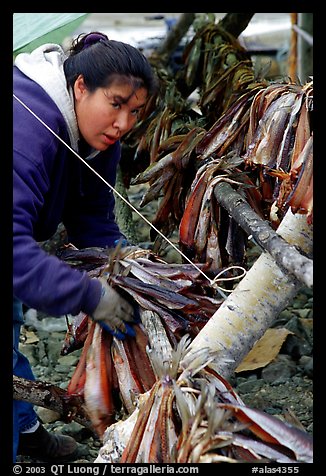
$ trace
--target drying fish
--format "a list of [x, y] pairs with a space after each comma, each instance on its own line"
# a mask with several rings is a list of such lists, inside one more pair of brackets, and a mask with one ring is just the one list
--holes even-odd
[[[73, 267], [78, 267], [79, 269], [88, 271], [94, 268], [95, 266], [98, 267], [102, 264], [107, 264], [108, 255], [106, 250], [102, 248], [96, 247], [82, 248], [84, 249], [77, 249], [73, 244], [69, 243], [68, 245], [64, 245], [56, 251], [56, 255], [61, 259], [68, 263]], [[78, 261], [76, 258], [76, 251], [78, 250]]]
[[233, 143], [240, 132], [246, 125], [249, 119], [250, 106], [258, 89], [260, 91], [261, 86], [248, 91], [240, 96], [224, 113], [212, 126], [197, 146], [196, 151], [200, 156], [202, 161], [213, 154], [220, 156], [220, 157], [226, 153], [229, 146]]
[[151, 367], [146, 350], [148, 339], [141, 324], [135, 326], [135, 338], [126, 338], [125, 342], [114, 338], [95, 322], [90, 321], [90, 328], [78, 363], [67, 389], [67, 399], [76, 402], [76, 397], [79, 397], [79, 404], [84, 406], [93, 425], [94, 430], [101, 440], [106, 428], [116, 421], [117, 415], [123, 411], [130, 413], [134, 410], [138, 396], [150, 389], [155, 381], [155, 376]]
[[114, 381], [112, 373], [114, 368], [107, 354], [111, 344], [112, 336], [105, 332], [100, 325], [96, 324], [90, 345], [87, 351], [86, 370], [86, 375], [84, 387], [84, 399], [87, 412], [99, 437], [102, 438], [106, 428], [115, 421], [115, 406], [113, 398], [112, 386]]
[[[203, 271], [207, 270], [207, 266], [200, 263], [197, 269], [190, 265], [178, 264], [173, 265], [166, 263], [151, 251], [138, 249], [134, 251], [127, 248], [111, 254], [107, 259], [107, 264], [89, 271], [94, 276], [105, 274], [110, 285], [130, 295], [131, 298], [143, 308], [158, 312], [167, 325], [172, 325], [173, 331], [182, 329], [194, 335], [198, 330], [204, 324], [220, 305], [222, 301], [216, 296], [216, 292], [211, 287], [209, 282], [200, 274], [200, 267]], [[78, 251], [74, 250], [76, 262], [78, 260]], [[72, 253], [68, 258], [72, 261]]]
[[[135, 306], [139, 305], [143, 309], [155, 311], [161, 318], [173, 345], [186, 333], [196, 335], [221, 303], [222, 299], [216, 299], [207, 280], [203, 280], [200, 271], [189, 265], [169, 265], [149, 250], [143, 250], [133, 247], [122, 248], [120, 244], [110, 253], [106, 253], [106, 264], [103, 263], [103, 254], [98, 255], [98, 269], [92, 260], [92, 269], [88, 272], [93, 276], [105, 276], [110, 285], [129, 295]], [[123, 411], [130, 413], [134, 410], [140, 394], [150, 391], [156, 380], [147, 352], [148, 340], [145, 330], [141, 323], [134, 323], [135, 337], [121, 341], [109, 335], [97, 324], [84, 315], [79, 315], [74, 323], [75, 335], [80, 335], [87, 321], [87, 329], [85, 341], [79, 343], [84, 345], [79, 362], [68, 386], [68, 396], [74, 397], [79, 396], [87, 411], [97, 434], [102, 438], [106, 427], [115, 422], [116, 415]], [[84, 266], [83, 260], [79, 258], [79, 253], [85, 259], [85, 253], [81, 253], [73, 246], [67, 246], [61, 258], [66, 256], [72, 266]], [[65, 352], [72, 351], [77, 342], [71, 340], [72, 324], [69, 324], [64, 346]]]
[[84, 387], [86, 379], [86, 371], [87, 359], [88, 351], [91, 345], [95, 329], [96, 324], [89, 319], [88, 323], [89, 327], [87, 336], [85, 340], [81, 355], [72, 377], [69, 383], [67, 390], [68, 397], [71, 396], [80, 396], [83, 400], [84, 394]]
[[[278, 196], [277, 206], [281, 209], [290, 205], [293, 213], [302, 213], [307, 214], [308, 223], [312, 223], [313, 205], [313, 136], [311, 136], [307, 142], [304, 148], [291, 168], [290, 173], [282, 175], [283, 183], [286, 188], [283, 189], [283, 194]], [[284, 190], [289, 193], [284, 193]]]
[[288, 124], [292, 125], [296, 115], [299, 113], [302, 99], [302, 91], [291, 92], [291, 89], [284, 91], [284, 87], [280, 86], [283, 93], [272, 102], [260, 118], [259, 124], [255, 132], [252, 142], [249, 143], [246, 154], [243, 155], [247, 161], [251, 161], [256, 164], [262, 164], [272, 168], [277, 165], [277, 156], [285, 155], [282, 151], [282, 147], [289, 146], [288, 143], [283, 142], [284, 135]]
[[[161, 222], [166, 228], [167, 224], [178, 222], [183, 213], [184, 197], [184, 181], [189, 180], [187, 176], [189, 172], [186, 174], [191, 156], [197, 144], [206, 132], [200, 127], [194, 127], [185, 135], [180, 143], [177, 143], [177, 148], [155, 162], [150, 164], [148, 168], [138, 175], [131, 183], [136, 184], [148, 182], [150, 186], [148, 190], [144, 195], [140, 203], [141, 208], [151, 201], [158, 198], [161, 193], [165, 196], [153, 221], [153, 225], [161, 227]], [[165, 211], [162, 217], [161, 210]]]
[[124, 406], [128, 413], [132, 413], [136, 406], [139, 395], [149, 390], [155, 382], [155, 376], [152, 369], [145, 349], [148, 343], [148, 339], [141, 324], [135, 327], [136, 338], [128, 338], [122, 342], [114, 337], [111, 347], [112, 361], [117, 375], [121, 398]]
[[[220, 181], [225, 181], [240, 188], [249, 201], [254, 201], [256, 210], [259, 206], [259, 199], [253, 196], [251, 190], [255, 186], [246, 175], [241, 173], [238, 167], [239, 162], [232, 156], [219, 159], [214, 159], [207, 162], [198, 170], [186, 201], [184, 214], [180, 222], [179, 233], [179, 242], [181, 250], [190, 258], [200, 263], [206, 263], [211, 273], [215, 275], [223, 267], [230, 263], [242, 265], [244, 261], [245, 251], [245, 237], [243, 231], [237, 227], [233, 220], [221, 211], [214, 194], [215, 187]], [[259, 214], [263, 213], [259, 209]]]
[[281, 425], [279, 420], [259, 410], [246, 407], [242, 405], [220, 404], [219, 407], [231, 410], [236, 414], [238, 419], [246, 424], [247, 428], [251, 431], [263, 441], [275, 445], [281, 445], [292, 451], [294, 456], [293, 460], [310, 463], [313, 463], [313, 458], [312, 439], [310, 435], [300, 429], [283, 422]]
[[[257, 164], [260, 168], [260, 186], [264, 201], [272, 202], [270, 220], [272, 224], [276, 228], [290, 205], [294, 213], [306, 213], [308, 222], [312, 223], [312, 169], [313, 165], [312, 154], [312, 134], [310, 116], [312, 108], [313, 89], [312, 82], [303, 87], [292, 85], [274, 85], [267, 88], [263, 93], [259, 92], [256, 97], [260, 100], [254, 101], [247, 140], [247, 150], [243, 157], [248, 165], [253, 166]], [[266, 186], [268, 182], [271, 190], [266, 193]], [[269, 180], [274, 177], [274, 183]]]

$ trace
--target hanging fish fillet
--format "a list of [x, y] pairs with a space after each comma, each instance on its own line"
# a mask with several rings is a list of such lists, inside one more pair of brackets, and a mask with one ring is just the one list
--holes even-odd
[[84, 389], [84, 395], [85, 405], [95, 430], [101, 439], [106, 428], [115, 421], [115, 407], [112, 394], [112, 385], [113, 381], [112, 374], [113, 369], [112, 365], [107, 357], [113, 337], [106, 333], [100, 325], [96, 324], [92, 340], [87, 352], [86, 371], [86, 377]]

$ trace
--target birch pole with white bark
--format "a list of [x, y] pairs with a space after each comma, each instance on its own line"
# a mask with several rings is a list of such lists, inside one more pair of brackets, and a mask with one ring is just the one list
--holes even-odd
[[[187, 356], [187, 361], [190, 361], [194, 352], [205, 347], [217, 355], [209, 366], [227, 379], [232, 375], [234, 371], [257, 341], [272, 324], [282, 310], [291, 302], [302, 286], [302, 282], [296, 279], [292, 274], [288, 273], [278, 265], [269, 253], [263, 252], [242, 280], [219, 308], [192, 342], [190, 346], [190, 351]], [[309, 257], [312, 253], [312, 237], [313, 233], [312, 226], [307, 224], [306, 215], [302, 214], [295, 214], [289, 209], [278, 228], [277, 233], [289, 243], [299, 249]]]

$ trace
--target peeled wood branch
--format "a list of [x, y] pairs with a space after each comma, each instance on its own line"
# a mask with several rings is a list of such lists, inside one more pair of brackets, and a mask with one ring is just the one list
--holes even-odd
[[[288, 273], [284, 273], [269, 253], [263, 252], [250, 269], [246, 275], [223, 303], [195, 338], [190, 345], [190, 352], [187, 357], [191, 361], [191, 355], [201, 348], [208, 348], [215, 356], [214, 360], [210, 365], [213, 369], [227, 379], [229, 378], [257, 341], [272, 324], [279, 314], [293, 299], [302, 286], [301, 282]], [[295, 214], [289, 209], [278, 228], [277, 233], [289, 243], [296, 246], [308, 255], [312, 252], [312, 227], [308, 225], [305, 215]]]
[[15, 400], [19, 400], [27, 402], [37, 406], [43, 407], [54, 411], [60, 414], [62, 418], [62, 421], [67, 421], [74, 420], [80, 424], [92, 430], [92, 425], [84, 408], [78, 400], [74, 401], [70, 399], [68, 404], [66, 391], [52, 384], [40, 381], [32, 381], [21, 377], [13, 376], [13, 397]]
[[271, 228], [267, 221], [260, 218], [254, 211], [241, 195], [234, 190], [231, 185], [225, 182], [220, 182], [215, 187], [214, 192], [217, 200], [228, 212], [232, 217], [243, 229], [247, 234], [252, 236], [256, 243], [265, 250], [268, 251], [278, 264], [291, 273], [300, 281], [308, 287], [313, 287], [313, 261], [299, 252], [296, 247], [288, 243], [277, 233]]

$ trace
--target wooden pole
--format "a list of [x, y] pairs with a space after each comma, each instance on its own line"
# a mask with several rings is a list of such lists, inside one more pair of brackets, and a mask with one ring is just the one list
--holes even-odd
[[[195, 338], [190, 345], [190, 352], [187, 356], [187, 360], [191, 360], [191, 355], [200, 349], [207, 348], [215, 355], [214, 361], [209, 365], [224, 378], [228, 379], [257, 341], [272, 324], [279, 314], [292, 300], [302, 286], [301, 282], [288, 273], [283, 272], [269, 253], [263, 252], [239, 284], [223, 303]], [[295, 214], [289, 209], [278, 228], [277, 232], [289, 243], [297, 247], [309, 256], [312, 251], [312, 227], [308, 225], [305, 215]]]
[[291, 18], [291, 27], [290, 47], [288, 61], [288, 74], [291, 81], [295, 83], [297, 80], [297, 47], [298, 49], [297, 42], [297, 33], [294, 28], [294, 25], [297, 25], [298, 18], [298, 14], [296, 13], [292, 13], [290, 14]]
[[301, 254], [295, 246], [291, 245], [276, 232], [271, 227], [267, 221], [260, 218], [241, 195], [237, 192], [226, 182], [221, 181], [214, 187], [214, 193], [217, 200], [228, 212], [232, 217], [254, 241], [264, 250], [269, 252], [279, 266], [294, 275], [294, 277], [310, 288], [313, 286], [313, 260], [302, 254]]

